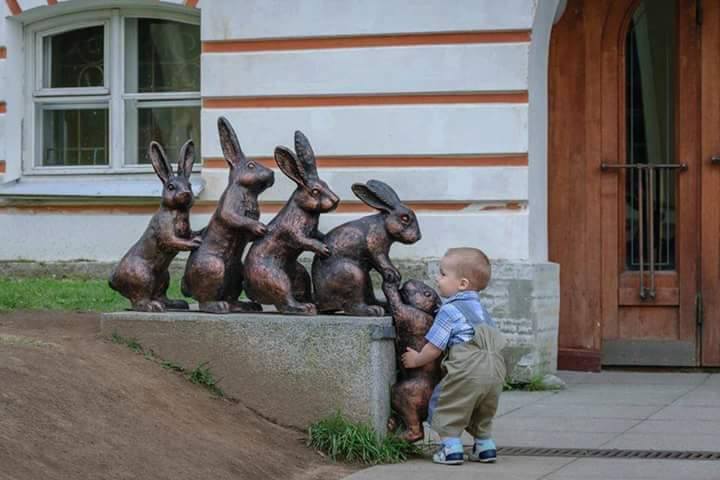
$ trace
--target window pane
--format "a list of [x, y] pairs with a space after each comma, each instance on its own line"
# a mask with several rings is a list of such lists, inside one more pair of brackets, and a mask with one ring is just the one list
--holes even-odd
[[104, 86], [104, 26], [95, 26], [67, 32], [45, 38], [44, 50], [46, 57], [44, 83], [44, 88], [100, 87]]
[[[200, 27], [196, 25], [153, 19], [138, 19], [134, 21], [128, 20], [128, 36], [133, 29], [137, 30], [137, 68], [137, 88], [131, 87], [134, 82], [128, 79], [128, 91], [143, 93], [200, 91]], [[132, 54], [132, 47], [128, 54]]]
[[[148, 164], [147, 149], [152, 140], [159, 142], [163, 147], [171, 159], [176, 158], [180, 147], [190, 138], [195, 142], [195, 151], [200, 153], [200, 106], [177, 106], [175, 107], [138, 108], [137, 140], [138, 138], [136, 157], [127, 159], [131, 163]], [[196, 158], [197, 163], [200, 158]]]
[[[676, 164], [675, 151], [675, 74], [677, 67], [676, 0], [642, 0], [633, 15], [626, 41], [626, 86], [627, 162], [631, 164]], [[646, 173], [631, 169], [626, 172], [626, 269], [631, 270], [640, 270], [640, 253], [643, 252], [643, 268], [649, 268], [649, 256], [653, 255], [656, 270], [674, 270], [676, 258], [676, 170], [662, 169], [656, 170], [651, 183]], [[654, 207], [652, 212], [654, 229], [653, 251], [650, 250], [648, 230], [650, 226], [648, 208], [651, 199]], [[640, 237], [641, 226], [643, 233], [642, 245]]]
[[42, 166], [81, 166], [108, 165], [108, 112], [107, 108], [48, 110], [43, 112], [43, 145]]

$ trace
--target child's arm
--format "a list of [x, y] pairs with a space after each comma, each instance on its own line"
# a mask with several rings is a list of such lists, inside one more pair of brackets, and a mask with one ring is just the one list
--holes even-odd
[[435, 360], [444, 352], [428, 341], [419, 353], [408, 346], [401, 358], [404, 368], [416, 368], [421, 367]]

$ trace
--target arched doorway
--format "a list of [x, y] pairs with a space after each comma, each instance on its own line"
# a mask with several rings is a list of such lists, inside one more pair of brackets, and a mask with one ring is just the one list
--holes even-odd
[[549, 73], [549, 224], [550, 260], [561, 264], [560, 368], [598, 369], [602, 365], [696, 366], [720, 365], [720, 215], [720, 167], [710, 158], [720, 152], [720, 61], [720, 3], [697, 0], [569, 0], [565, 13], [552, 31]]

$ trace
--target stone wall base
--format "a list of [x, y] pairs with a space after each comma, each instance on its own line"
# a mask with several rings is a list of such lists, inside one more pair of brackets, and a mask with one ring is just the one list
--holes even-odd
[[395, 380], [394, 332], [391, 317], [371, 318], [340, 316], [301, 317], [266, 313], [215, 315], [192, 312], [144, 313], [128, 312], [102, 314], [101, 329], [104, 336], [116, 334], [126, 338], [134, 338], [146, 349], [150, 349], [159, 357], [191, 370], [205, 361], [224, 392], [269, 419], [283, 425], [305, 429], [318, 420], [340, 411], [354, 420], [368, 422], [382, 435], [386, 430], [386, 423], [390, 413], [390, 389]]

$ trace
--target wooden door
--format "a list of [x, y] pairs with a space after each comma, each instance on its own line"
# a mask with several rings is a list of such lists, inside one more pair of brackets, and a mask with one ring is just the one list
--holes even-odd
[[617, 47], [607, 46], [603, 71], [603, 155], [601, 188], [603, 219], [603, 267], [605, 271], [602, 288], [602, 364], [608, 365], [695, 366], [697, 362], [698, 245], [699, 165], [698, 137], [700, 44], [698, 26], [693, 17], [696, 11], [696, 0], [646, 0], [626, 3], [631, 6], [618, 26]]
[[702, 310], [698, 327], [701, 340], [699, 344], [701, 362], [703, 366], [720, 366], [720, 164], [718, 158], [720, 154], [720, 2], [706, 0], [701, 2], [702, 10], [702, 76], [701, 143], [702, 147], [701, 160], [701, 269], [701, 290]]
[[[550, 259], [561, 264], [560, 368], [595, 369], [607, 365], [697, 366], [701, 358], [698, 319], [701, 304], [701, 249], [700, 242], [701, 200], [700, 104], [707, 101], [701, 97], [701, 29], [698, 23], [699, 0], [569, 0], [565, 13], [552, 32], [550, 62], [549, 207]], [[720, 231], [720, 213], [718, 217], [715, 239]], [[713, 150], [709, 139], [703, 149]]]

